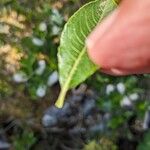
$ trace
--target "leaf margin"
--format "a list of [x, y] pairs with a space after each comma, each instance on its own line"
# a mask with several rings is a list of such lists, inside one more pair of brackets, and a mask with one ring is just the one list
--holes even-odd
[[[84, 47], [81, 51], [79, 55], [77, 60], [79, 60], [73, 65], [73, 69], [70, 71], [69, 75], [70, 74], [67, 81], [64, 85], [61, 84], [61, 80], [60, 82], [61, 86], [61, 91], [57, 101], [56, 100], [55, 106], [59, 108], [62, 108], [64, 103], [64, 99], [66, 94], [70, 87], [69, 86], [71, 82], [71, 81], [76, 69], [80, 62], [81, 58], [86, 52], [86, 48], [84, 45]], [[100, 3], [100, 0], [96, 0], [92, 1], [88, 3], [83, 6], [71, 16], [67, 23], [65, 24], [64, 29], [61, 36], [60, 44], [60, 46], [62, 42], [63, 44], [63, 39], [62, 37], [64, 36], [66, 28], [68, 27], [70, 22], [72, 22], [72, 21], [76, 15], [78, 13], [83, 9], [87, 7], [89, 5], [95, 3], [99, 1]], [[105, 10], [104, 9], [101, 16], [98, 21], [97, 24], [104, 18], [105, 14]], [[60, 56], [58, 51], [57, 57], [58, 55], [58, 62], [60, 65], [61, 56]], [[113, 0], [111, 0], [113, 4], [114, 3], [116, 5], [118, 4]], [[95, 64], [95, 72], [98, 68]], [[59, 51], [60, 51], [61, 46], [60, 48], [59, 46]], [[107, 3], [108, 0], [106, 0]], [[91, 76], [93, 74], [92, 72]], [[105, 9], [106, 5], [104, 8]], [[86, 78], [85, 79], [86, 81]]]

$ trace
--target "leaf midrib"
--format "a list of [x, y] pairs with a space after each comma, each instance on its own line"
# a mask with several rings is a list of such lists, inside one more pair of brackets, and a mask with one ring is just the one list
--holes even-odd
[[[71, 82], [72, 78], [75, 73], [76, 70], [82, 59], [82, 58], [86, 52], [86, 48], [84, 45], [84, 47], [79, 55], [72, 68], [68, 76], [68, 79], [65, 83], [61, 90], [61, 92], [58, 98], [58, 99], [55, 104], [57, 106], [55, 107], [62, 108], [64, 103], [64, 98], [69, 88], [69, 86]], [[102, 20], [105, 14], [105, 10], [107, 5], [107, 0], [104, 7], [104, 9], [102, 11], [101, 18], [100, 16], [99, 22]], [[111, 1], [114, 2], [113, 0]]]
[[76, 70], [82, 59], [82, 58], [84, 55], [86, 51], [86, 47], [84, 47], [79, 55], [72, 68], [68, 76], [68, 79], [65, 83], [62, 89], [61, 88], [61, 92], [55, 105], [57, 106], [55, 107], [62, 108], [64, 102], [64, 98], [69, 88], [69, 86], [71, 82], [73, 76]]

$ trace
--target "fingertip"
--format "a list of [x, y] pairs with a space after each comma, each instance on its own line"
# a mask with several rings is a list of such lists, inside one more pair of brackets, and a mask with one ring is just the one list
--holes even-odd
[[[99, 66], [101, 66], [101, 67], [106, 65], [105, 56], [108, 57], [104, 54], [106, 54], [108, 50], [107, 46], [104, 45], [108, 43], [107, 34], [112, 32], [112, 26], [116, 19], [118, 14], [118, 10], [115, 10], [114, 12], [104, 19], [101, 23], [96, 26], [96, 27], [88, 37], [86, 41], [87, 51], [90, 58], [93, 62]], [[111, 42], [110, 40], [110, 44], [111, 46]]]

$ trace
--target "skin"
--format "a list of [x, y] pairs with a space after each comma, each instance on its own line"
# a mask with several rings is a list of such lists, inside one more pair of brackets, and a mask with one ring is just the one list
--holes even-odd
[[150, 73], [150, 0], [122, 0], [119, 7], [109, 16], [105, 19], [104, 19], [102, 23], [98, 25], [88, 38], [87, 41], [88, 52], [89, 56], [94, 63], [101, 67], [101, 70], [105, 73], [112, 75], [124, 75], [137, 74]]

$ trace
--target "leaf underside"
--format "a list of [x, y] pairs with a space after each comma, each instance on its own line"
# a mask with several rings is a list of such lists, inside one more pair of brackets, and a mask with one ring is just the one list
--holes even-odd
[[98, 67], [92, 63], [87, 54], [87, 50], [85, 45], [85, 41], [87, 37], [98, 23], [111, 11], [116, 7], [116, 3], [112, 0], [97, 0], [87, 4], [77, 11], [69, 20], [65, 26], [61, 37], [60, 45], [58, 53], [59, 69], [59, 73], [60, 79], [59, 77], [61, 88], [61, 92], [58, 99], [56, 103], [56, 106], [60, 108], [63, 106], [65, 96], [68, 90], [68, 89], [76, 87], [79, 84], [85, 80], [91, 75], [98, 69]]

